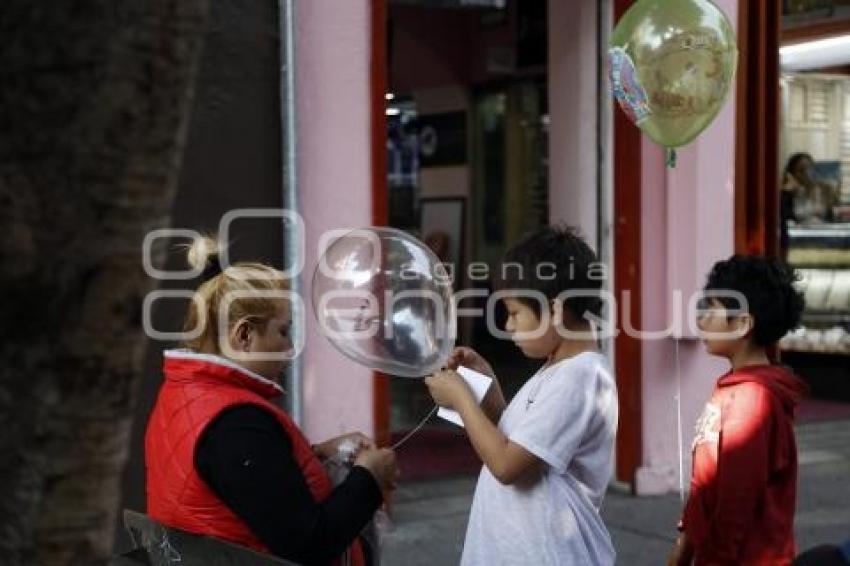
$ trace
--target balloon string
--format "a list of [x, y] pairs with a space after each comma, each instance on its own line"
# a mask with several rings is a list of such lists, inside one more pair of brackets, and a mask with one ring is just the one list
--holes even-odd
[[667, 148], [666, 163], [667, 168], [676, 168], [677, 162], [677, 153], [675, 149], [671, 148]]
[[431, 410], [420, 422], [417, 426], [391, 447], [392, 450], [396, 450], [423, 427], [431, 418], [438, 410], [438, 406], [436, 404]]
[[679, 487], [680, 500], [684, 502], [685, 497], [684, 480], [684, 465], [683, 432], [682, 427], [681, 374], [679, 344], [679, 338], [674, 338], [675, 350], [676, 393], [677, 427], [678, 463]]

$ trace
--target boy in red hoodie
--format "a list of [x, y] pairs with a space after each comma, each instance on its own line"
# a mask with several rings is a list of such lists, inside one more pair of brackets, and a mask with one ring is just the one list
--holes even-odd
[[795, 272], [777, 260], [737, 255], [715, 264], [707, 279], [705, 298], [700, 306], [698, 324], [709, 353], [727, 358], [732, 370], [720, 378], [698, 422], [693, 447], [693, 468], [689, 495], [680, 526], [682, 532], [668, 559], [668, 565], [790, 565], [794, 558], [793, 520], [796, 500], [797, 455], [793, 424], [795, 406], [806, 389], [805, 384], [784, 368], [771, 363], [768, 352], [785, 333], [798, 325], [804, 304], [801, 294], [794, 289]]

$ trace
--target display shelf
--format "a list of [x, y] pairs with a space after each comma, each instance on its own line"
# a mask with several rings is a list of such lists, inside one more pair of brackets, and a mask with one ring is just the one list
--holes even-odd
[[780, 346], [780, 350], [783, 352], [813, 354], [818, 354], [836, 356], [850, 356], [850, 350], [833, 347], [826, 347], [819, 349], [808, 349], [797, 346]]
[[846, 324], [850, 324], [850, 311], [824, 311], [820, 310], [816, 311], [810, 310], [806, 310], [802, 315], [803, 325], [807, 326], [810, 324], [836, 324], [841, 325]]
[[802, 327], [786, 336], [780, 343], [780, 349], [785, 352], [844, 357], [850, 355], [850, 307], [847, 288], [850, 282], [850, 223], [799, 225], [789, 226], [788, 232], [789, 238], [788, 261], [791, 266], [803, 273], [803, 280], [799, 283], [807, 302], [802, 318]]

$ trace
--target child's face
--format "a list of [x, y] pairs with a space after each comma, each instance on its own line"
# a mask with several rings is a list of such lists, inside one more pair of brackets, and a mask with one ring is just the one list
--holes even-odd
[[707, 307], [698, 315], [697, 324], [709, 354], [730, 358], [748, 342], [747, 333], [748, 329], [746, 315], [736, 315], [730, 316], [730, 312], [716, 299], [711, 299]]
[[[548, 357], [560, 344], [561, 338], [557, 332], [551, 316], [545, 330], [541, 328], [541, 320], [529, 306], [519, 300], [505, 297], [504, 302], [508, 315], [506, 326], [506, 331], [512, 334], [512, 339], [515, 345], [520, 348], [524, 355], [530, 358], [539, 359]], [[542, 335], [535, 337], [526, 338], [521, 334], [534, 332], [542, 330]]]

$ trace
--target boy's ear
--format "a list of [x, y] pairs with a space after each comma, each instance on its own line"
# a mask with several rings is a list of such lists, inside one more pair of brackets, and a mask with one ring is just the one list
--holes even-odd
[[741, 338], [750, 338], [754, 330], [755, 320], [751, 313], [744, 313], [736, 316], [736, 331]]

